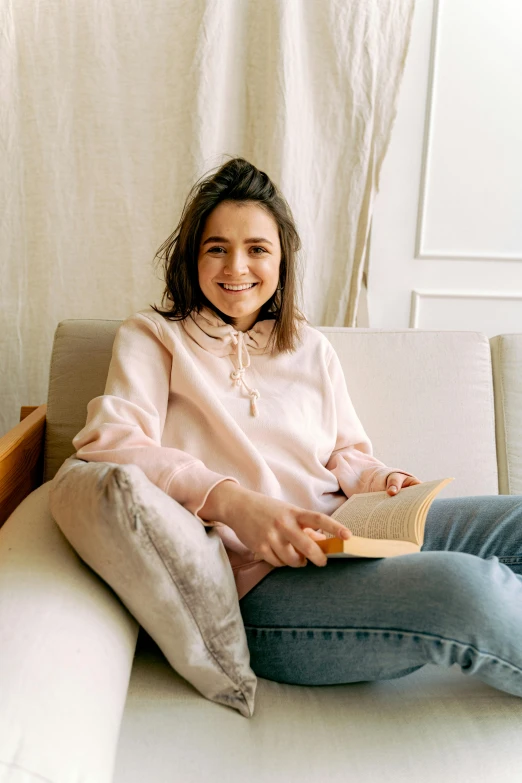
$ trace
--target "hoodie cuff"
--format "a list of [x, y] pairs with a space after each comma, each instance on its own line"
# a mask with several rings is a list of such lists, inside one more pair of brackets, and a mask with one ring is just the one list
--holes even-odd
[[199, 512], [204, 506], [210, 493], [218, 484], [224, 482], [222, 481], [230, 480], [237, 484], [240, 484], [235, 478], [231, 477], [222, 476], [210, 486], [206, 492], [202, 501], [198, 506], [194, 514], [202, 523], [206, 527], [216, 527], [223, 526], [224, 523], [217, 521], [212, 521], [204, 520], [199, 516]]
[[204, 521], [199, 517], [198, 513], [203, 507], [211, 490], [220, 483], [226, 480], [230, 480], [239, 485], [236, 478], [214, 472], [205, 467], [201, 461], [195, 460], [174, 473], [171, 477], [165, 490], [167, 494], [193, 514], [206, 526], [216, 526], [222, 523]]

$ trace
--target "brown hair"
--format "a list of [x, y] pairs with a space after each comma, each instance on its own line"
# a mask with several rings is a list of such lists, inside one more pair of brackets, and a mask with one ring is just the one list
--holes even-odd
[[298, 253], [301, 243], [290, 208], [280, 191], [267, 175], [242, 158], [233, 158], [218, 169], [213, 175], [209, 172], [193, 186], [187, 197], [178, 226], [157, 251], [155, 258], [163, 262], [166, 287], [162, 299], [162, 306], [168, 302], [171, 306], [169, 310], [161, 310], [152, 304], [154, 310], [170, 320], [183, 320], [194, 310], [198, 312], [204, 307], [212, 308], [226, 323], [233, 323], [233, 319], [218, 311], [203, 294], [199, 286], [197, 261], [202, 234], [206, 219], [212, 210], [222, 201], [235, 201], [256, 202], [271, 214], [278, 226], [281, 249], [281, 258], [278, 289], [263, 306], [258, 319], [268, 318], [275, 320], [270, 345], [280, 351], [295, 351], [299, 323], [306, 320], [297, 307], [298, 269]]

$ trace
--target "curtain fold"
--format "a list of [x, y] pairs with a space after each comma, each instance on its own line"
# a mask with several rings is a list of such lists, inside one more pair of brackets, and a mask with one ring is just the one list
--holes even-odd
[[187, 192], [196, 179], [231, 156], [242, 155], [279, 183], [293, 210], [303, 242], [303, 309], [313, 324], [355, 325], [373, 202], [393, 122], [411, 28], [414, 0], [80, 0], [63, 4], [62, 0], [5, 0], [0, 7], [1, 48], [0, 53], [0, 128], [2, 136], [0, 295], [0, 435], [16, 423], [20, 405], [46, 401], [51, 346], [57, 323], [68, 318], [121, 318], [161, 298], [162, 283], [152, 261], [157, 248], [176, 225]]

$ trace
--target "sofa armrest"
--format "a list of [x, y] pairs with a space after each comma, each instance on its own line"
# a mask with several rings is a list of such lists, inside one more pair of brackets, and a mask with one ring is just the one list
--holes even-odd
[[492, 362], [496, 419], [496, 438], [499, 475], [499, 494], [522, 495], [522, 372], [522, 333], [498, 335], [490, 339]]
[[43, 450], [47, 405], [43, 404], [37, 407], [26, 416], [28, 408], [22, 408], [22, 421], [12, 429], [0, 438], [0, 527], [24, 498], [42, 483], [43, 463]]
[[18, 505], [0, 532], [0, 781], [65, 783], [112, 783], [118, 739], [139, 628], [138, 624], [111, 589], [79, 557], [62, 534], [50, 513], [48, 499], [50, 481], [36, 489]]

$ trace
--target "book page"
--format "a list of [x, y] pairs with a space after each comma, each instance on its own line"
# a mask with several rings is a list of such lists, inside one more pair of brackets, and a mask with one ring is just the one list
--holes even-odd
[[[404, 488], [395, 496], [391, 496], [385, 491], [353, 495], [332, 514], [332, 518], [340, 522], [357, 536], [369, 538], [411, 541], [417, 543], [414, 526], [417, 511], [440, 484], [441, 479]], [[328, 539], [335, 536], [323, 531]]]

